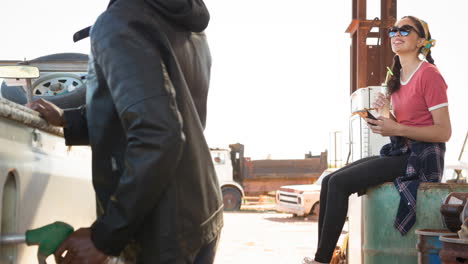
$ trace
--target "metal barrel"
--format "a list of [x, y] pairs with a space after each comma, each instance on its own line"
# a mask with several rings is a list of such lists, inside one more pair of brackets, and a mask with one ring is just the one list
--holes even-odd
[[447, 235], [456, 235], [456, 233], [453, 233], [446, 229], [417, 229], [415, 232], [418, 239], [416, 247], [418, 251], [418, 264], [440, 264], [441, 262], [439, 255], [439, 251], [440, 251], [442, 247], [442, 243], [439, 239], [440, 236]]
[[442, 248], [439, 254], [441, 259], [441, 264], [449, 264], [468, 263], [468, 240], [459, 239], [457, 235], [452, 236], [442, 236], [439, 238], [442, 242]]
[[26, 238], [24, 234], [22, 235], [6, 235], [0, 236], [0, 245], [11, 245], [25, 243]]
[[416, 247], [417, 239], [414, 230], [419, 229], [445, 229], [440, 212], [440, 207], [447, 195], [452, 192], [468, 192], [468, 184], [422, 183], [418, 189], [416, 223], [406, 235], [402, 236], [393, 226], [400, 200], [400, 196], [393, 183], [387, 183], [368, 189], [363, 201], [363, 225], [363, 261], [365, 264], [406, 263], [417, 263], [418, 259], [418, 253]]

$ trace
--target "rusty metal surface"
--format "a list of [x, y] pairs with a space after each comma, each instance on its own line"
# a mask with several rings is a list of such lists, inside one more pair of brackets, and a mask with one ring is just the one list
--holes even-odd
[[425, 182], [419, 186], [418, 190], [424, 191], [433, 189], [435, 188], [448, 190], [451, 192], [455, 192], [458, 190], [463, 189], [468, 187], [468, 184], [452, 183], [446, 183], [442, 184], [438, 183], [433, 183]]
[[455, 232], [461, 229], [462, 224], [460, 220], [460, 214], [463, 210], [464, 205], [459, 205], [443, 204], [440, 209], [441, 214], [442, 214], [445, 225], [453, 232]]
[[366, 4], [367, 0], [357, 0], [356, 3], [357, 4], [356, 6], [357, 10], [356, 11], [357, 19], [366, 19], [367, 15], [367, 6]]
[[455, 232], [461, 229], [463, 218], [459, 215], [461, 214], [468, 199], [468, 192], [451, 192], [445, 199], [440, 208], [441, 213], [446, 226], [453, 232]]
[[[381, 46], [382, 44], [381, 53], [382, 59], [381, 63], [385, 65], [382, 66], [387, 66], [391, 67], [393, 62], [394, 55], [391, 49], [390, 39], [387, 34], [387, 29], [392, 26], [396, 23], [397, 7], [397, 0], [382, 0], [381, 5], [381, 20], [386, 22], [383, 26], [382, 39]], [[383, 67], [379, 70], [383, 71], [380, 73], [383, 81], [385, 80], [386, 74], [386, 67]]]
[[[364, 197], [362, 216], [363, 220], [362, 224], [363, 228], [362, 233], [363, 238], [362, 251], [364, 255], [363, 263], [377, 263], [382, 264], [389, 263], [417, 263], [418, 253], [416, 247], [417, 237], [413, 230], [402, 236], [394, 227], [394, 218], [397, 211], [400, 196], [392, 181], [369, 189]], [[416, 221], [413, 227], [415, 229], [444, 229], [439, 210], [441, 202], [450, 192], [464, 192], [468, 191], [468, 185], [458, 184], [432, 183], [421, 183], [417, 193]], [[350, 239], [356, 239], [357, 235], [354, 230], [350, 230]]]
[[443, 236], [439, 238], [442, 242], [442, 248], [439, 255], [443, 264], [449, 264], [468, 263], [468, 240], [458, 239], [458, 236]]
[[305, 159], [303, 160], [258, 160], [252, 161], [252, 172], [255, 174], [267, 174], [272, 173], [279, 174], [286, 173], [284, 174], [293, 173], [295, 174], [300, 173], [306, 173], [315, 172], [320, 170], [320, 159]]
[[[386, 29], [394, 24], [396, 20], [396, 0], [381, 0], [381, 17], [373, 20], [367, 20], [366, 13], [366, 0], [353, 0], [353, 19], [346, 31], [352, 39], [352, 44], [350, 50], [351, 55], [350, 90], [350, 94], [359, 88], [370, 86], [380, 85], [385, 80], [386, 70], [386, 66], [391, 66], [393, 61], [393, 53], [390, 46], [389, 39], [386, 33]], [[367, 45], [367, 39], [371, 37], [375, 38], [376, 34], [379, 39], [379, 45]], [[370, 32], [374, 27], [379, 29], [379, 33]]]
[[313, 178], [314, 181], [327, 167], [327, 154], [323, 152], [320, 157], [292, 160], [255, 160], [245, 159], [243, 171], [244, 173], [244, 179], [274, 179], [281, 178], [285, 179], [294, 178]]
[[448, 230], [442, 229], [419, 229], [414, 232], [418, 235], [418, 240], [416, 246], [418, 250], [418, 264], [425, 264], [440, 263], [439, 253], [441, 249], [442, 245], [440, 239], [439, 241], [439, 236], [446, 235], [456, 235]]
[[252, 160], [249, 158], [244, 158], [242, 173], [242, 184], [246, 195], [258, 195], [276, 191], [282, 186], [287, 185], [311, 184], [315, 182], [321, 174], [327, 167], [327, 153], [323, 152], [320, 156], [316, 156], [311, 158], [294, 160]]

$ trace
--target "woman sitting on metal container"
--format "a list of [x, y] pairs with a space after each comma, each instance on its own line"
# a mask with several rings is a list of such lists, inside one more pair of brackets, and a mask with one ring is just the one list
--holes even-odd
[[385, 136], [390, 136], [391, 142], [381, 148], [380, 156], [363, 158], [329, 175], [323, 180], [320, 197], [321, 207], [318, 224], [318, 245], [315, 259], [305, 258], [303, 263], [329, 263], [345, 222], [348, 208], [348, 197], [353, 193], [362, 193], [368, 188], [387, 182], [393, 182], [400, 194], [400, 201], [394, 227], [404, 236], [414, 224], [416, 219], [416, 196], [418, 187], [421, 182], [440, 182], [444, 165], [445, 144], [451, 136], [451, 127], [446, 90], [447, 85], [435, 65], [430, 52], [435, 43], [430, 34], [427, 23], [413, 16], [405, 16], [388, 30], [392, 48], [395, 55], [391, 78], [388, 83], [388, 97], [381, 93], [373, 105], [380, 112], [387, 107], [391, 98], [394, 114], [382, 115], [375, 120], [366, 119], [372, 132]]

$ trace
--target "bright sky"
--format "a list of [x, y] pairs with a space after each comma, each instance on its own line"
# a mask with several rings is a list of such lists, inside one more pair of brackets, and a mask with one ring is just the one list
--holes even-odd
[[[336, 130], [343, 130], [343, 142], [346, 143], [349, 112], [349, 35], [344, 32], [351, 21], [351, 0], [312, 1], [308, 0], [243, 0], [233, 1], [205, 0], [212, 17], [207, 33], [209, 38], [213, 59], [212, 77], [210, 89], [206, 135], [211, 147], [225, 147], [229, 144], [239, 142], [246, 146], [246, 155], [256, 159], [265, 158], [270, 154], [272, 158], [302, 158], [307, 151], [317, 154], [329, 148], [329, 132]], [[72, 43], [72, 33], [93, 23], [95, 19], [107, 6], [107, 1], [97, 0], [66, 1], [60, 0], [23, 0], [5, 1], [0, 4], [2, 11], [0, 59], [28, 59], [49, 54], [63, 52], [78, 52], [87, 53], [89, 49], [88, 41]], [[467, 85], [464, 77], [468, 74], [464, 66], [468, 60], [467, 49], [468, 37], [465, 32], [467, 23], [464, 19], [468, 4], [467, 0], [398, 0], [398, 17], [411, 14], [428, 21], [432, 36], [438, 41], [432, 54], [449, 87], [449, 100], [453, 131], [452, 138], [448, 145], [447, 158], [453, 160], [457, 158], [468, 126], [466, 115]], [[379, 16], [379, 6], [368, 6], [368, 19]], [[344, 144], [342, 155], [346, 157], [348, 149]], [[378, 0], [368, 0], [369, 4], [377, 4]]]

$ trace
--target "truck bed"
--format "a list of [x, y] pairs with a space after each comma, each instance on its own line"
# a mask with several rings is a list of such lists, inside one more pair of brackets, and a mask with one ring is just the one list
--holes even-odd
[[255, 195], [266, 194], [275, 191], [284, 185], [311, 184], [315, 182], [321, 174], [327, 167], [327, 153], [322, 153], [321, 155], [310, 158], [302, 159], [280, 160], [251, 160], [247, 158], [244, 163], [244, 177], [242, 182], [246, 195]]

